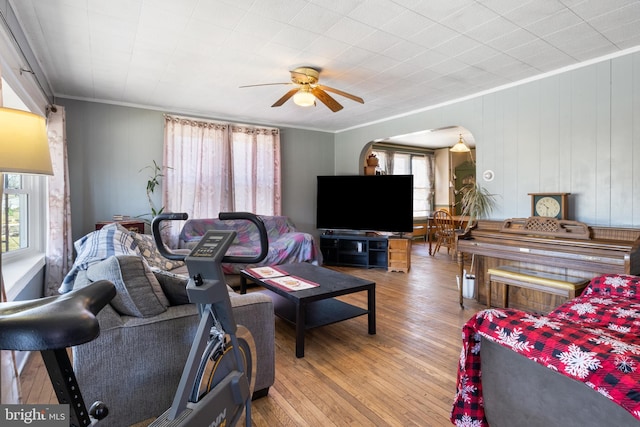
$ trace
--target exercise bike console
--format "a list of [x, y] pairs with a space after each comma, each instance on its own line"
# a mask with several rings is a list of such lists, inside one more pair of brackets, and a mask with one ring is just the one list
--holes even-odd
[[236, 232], [229, 230], [208, 230], [195, 248], [187, 256], [174, 253], [167, 249], [160, 236], [160, 222], [164, 220], [183, 220], [187, 218], [187, 214], [163, 214], [156, 217], [152, 224], [152, 230], [158, 249], [163, 256], [176, 260], [184, 260], [189, 271], [190, 279], [186, 287], [190, 302], [198, 304], [201, 318], [172, 406], [150, 426], [155, 427], [180, 426], [210, 426], [235, 425], [244, 410], [247, 427], [251, 425], [250, 407], [252, 387], [255, 375], [253, 371], [255, 344], [249, 331], [235, 322], [222, 268], [221, 262], [255, 263], [263, 260], [268, 251], [267, 233], [261, 219], [251, 213], [220, 213], [220, 219], [242, 219], [254, 222], [260, 234], [261, 250], [256, 256], [242, 257], [230, 257], [224, 255], [236, 236]]

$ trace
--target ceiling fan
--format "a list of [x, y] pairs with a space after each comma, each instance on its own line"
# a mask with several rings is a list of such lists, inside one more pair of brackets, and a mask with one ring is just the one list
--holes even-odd
[[324, 104], [334, 113], [340, 110], [344, 107], [326, 92], [331, 92], [342, 96], [357, 102], [364, 104], [364, 100], [359, 97], [334, 88], [318, 84], [319, 76], [319, 70], [309, 67], [299, 67], [290, 71], [291, 77], [291, 82], [283, 83], [271, 83], [241, 86], [241, 88], [272, 85], [295, 85], [296, 87], [290, 90], [273, 104], [272, 107], [278, 107], [284, 104], [288, 100], [293, 97], [294, 102], [298, 105], [303, 106], [310, 106], [316, 104], [316, 99], [318, 99]]

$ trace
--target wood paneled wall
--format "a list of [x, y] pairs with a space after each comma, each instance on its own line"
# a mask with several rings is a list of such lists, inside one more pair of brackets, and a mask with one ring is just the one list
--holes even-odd
[[498, 207], [492, 215], [492, 220], [530, 215], [530, 192], [570, 192], [570, 218], [592, 225], [624, 227], [640, 227], [640, 52], [630, 52], [624, 55], [458, 102], [336, 134], [336, 173], [355, 173], [358, 156], [354, 154], [371, 140], [425, 130], [457, 125], [468, 129], [473, 135], [477, 145], [477, 171], [479, 175], [487, 169], [494, 170], [495, 178], [492, 182], [479, 181], [498, 197]]

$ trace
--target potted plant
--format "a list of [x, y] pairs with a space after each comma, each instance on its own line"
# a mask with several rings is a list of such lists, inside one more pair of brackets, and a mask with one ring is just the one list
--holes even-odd
[[151, 220], [155, 217], [163, 212], [164, 206], [157, 209], [153, 200], [153, 195], [156, 189], [160, 184], [161, 179], [164, 175], [162, 173], [162, 169], [154, 159], [152, 165], [149, 165], [141, 169], [140, 172], [146, 169], [151, 169], [151, 175], [150, 175], [146, 185], [146, 193], [150, 210], [150, 214], [146, 214], [142, 216], [151, 216]]
[[496, 205], [494, 194], [489, 193], [487, 189], [474, 182], [465, 186], [460, 190], [462, 194], [461, 202], [462, 210], [461, 215], [464, 217], [468, 217], [467, 224], [465, 228], [465, 234], [474, 227], [478, 218], [487, 217], [492, 212]]
[[[487, 217], [492, 212], [496, 205], [494, 194], [489, 193], [487, 189], [482, 187], [475, 182], [465, 186], [461, 189], [462, 195], [461, 201], [462, 209], [462, 217], [467, 216], [468, 218], [464, 233], [460, 238], [464, 238], [469, 235], [469, 231], [475, 227], [478, 218]], [[471, 265], [468, 275], [466, 269], [464, 272], [462, 283], [458, 282], [459, 286], [463, 286], [463, 296], [466, 298], [473, 298], [475, 291], [475, 276], [473, 272], [475, 257], [475, 253], [472, 257]]]

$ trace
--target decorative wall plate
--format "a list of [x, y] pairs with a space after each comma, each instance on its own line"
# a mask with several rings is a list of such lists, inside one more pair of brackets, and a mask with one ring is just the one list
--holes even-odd
[[485, 170], [482, 175], [484, 181], [489, 182], [493, 180], [495, 176], [494, 172], [491, 170]]

